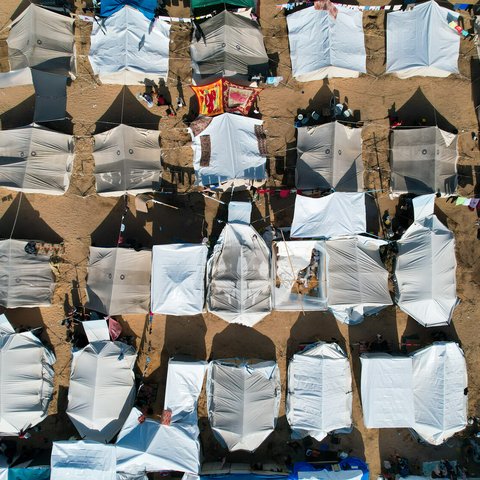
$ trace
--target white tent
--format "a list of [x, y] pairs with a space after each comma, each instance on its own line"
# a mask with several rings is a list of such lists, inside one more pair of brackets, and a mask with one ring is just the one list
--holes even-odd
[[274, 430], [278, 416], [281, 395], [280, 374], [277, 364], [272, 361], [243, 361], [232, 359], [226, 360], [214, 360], [209, 365], [207, 380], [207, 403], [211, 427], [217, 439], [231, 451], [241, 450], [254, 451]]
[[297, 148], [296, 185], [297, 189], [318, 189], [325, 190], [334, 189], [341, 192], [355, 192], [364, 190], [362, 152], [362, 129], [347, 127], [338, 122], [333, 122], [313, 127], [302, 127], [297, 129]]
[[406, 356], [394, 356], [384, 353], [370, 353], [361, 355], [362, 372], [361, 381], [361, 392], [364, 421], [366, 428], [382, 428], [405, 427], [414, 429], [419, 436], [429, 443], [435, 445], [441, 444], [455, 433], [464, 429], [467, 423], [467, 375], [465, 358], [459, 346], [453, 342], [437, 342], [432, 345]]
[[134, 313], [148, 313], [150, 302], [150, 286], [151, 252], [146, 250], [138, 251], [131, 249], [119, 247], [113, 248], [90, 247], [87, 281], [87, 308], [108, 315], [118, 315]]
[[50, 306], [55, 284], [55, 278], [50, 263], [49, 255], [26, 253], [25, 248], [27, 241], [9, 239], [0, 241], [0, 305], [6, 308]]
[[423, 127], [414, 129], [394, 129], [391, 134], [391, 152], [390, 156], [391, 168], [391, 189], [393, 194], [414, 193], [418, 195], [432, 193], [451, 194], [455, 192], [457, 185], [457, 164], [458, 158], [457, 135], [442, 130], [437, 127]]
[[373, 314], [392, 303], [388, 288], [388, 273], [380, 258], [379, 247], [386, 242], [362, 236], [354, 236], [321, 241], [292, 241], [276, 243], [273, 301], [275, 310], [300, 311], [321, 311], [329, 309], [339, 321], [350, 324], [360, 323], [365, 315]]
[[238, 184], [248, 184], [255, 181], [264, 182], [266, 175], [266, 141], [263, 126], [263, 121], [239, 115], [227, 113], [213, 117], [201, 117], [190, 125], [189, 131], [192, 137], [193, 161], [197, 184], [204, 186], [229, 182], [234, 182]]
[[457, 303], [456, 290], [456, 273], [455, 240], [452, 232], [441, 223], [434, 214], [426, 217], [418, 219], [406, 230], [401, 239], [397, 241], [398, 249], [395, 268], [395, 280], [396, 286], [395, 299], [398, 307], [424, 326], [435, 326], [446, 325], [450, 323], [454, 309]]
[[102, 196], [120, 196], [126, 193], [135, 194], [150, 192], [159, 188], [162, 170], [161, 165], [161, 150], [159, 144], [159, 131], [142, 129], [122, 124], [112, 129], [94, 136], [94, 149], [93, 153], [95, 164], [96, 189], [98, 194]]
[[465, 391], [468, 385], [466, 362], [463, 352], [455, 342], [438, 342], [429, 347], [417, 351], [412, 354], [413, 366], [413, 383], [415, 410], [415, 423], [413, 427], [418, 434], [430, 444], [439, 445], [454, 434], [464, 429], [467, 424], [468, 398]]
[[33, 124], [21, 128], [0, 131], [0, 186], [12, 190], [28, 193], [41, 193], [55, 195], [61, 195], [65, 193], [69, 185], [74, 156], [74, 137], [51, 130]]
[[294, 215], [291, 230], [291, 237], [302, 238], [325, 238], [364, 233], [366, 230], [366, 214], [365, 193], [352, 193], [334, 192], [332, 194], [318, 198], [313, 198], [300, 195], [296, 195]]
[[81, 350], [74, 352], [72, 361], [67, 413], [73, 423], [82, 437], [91, 440], [102, 442], [109, 442], [120, 429], [124, 423], [133, 405], [135, 397], [135, 379], [133, 370], [136, 359], [136, 354], [134, 348], [119, 342], [103, 341], [89, 344]]
[[214, 248], [213, 254], [208, 261], [207, 272], [208, 281], [207, 286], [207, 305], [208, 311], [231, 323], [238, 323], [252, 327], [271, 312], [271, 256], [270, 251], [262, 237], [254, 228], [247, 224], [236, 222], [226, 224]]
[[140, 424], [138, 418], [142, 415], [140, 411], [133, 408], [124, 426], [118, 436], [116, 444], [117, 456], [117, 471], [126, 473], [135, 474], [144, 472], [177, 471], [198, 474], [200, 469], [200, 446], [198, 438], [199, 432], [197, 414], [197, 402], [202, 388], [206, 367], [206, 362], [183, 361], [179, 359], [170, 359], [168, 369], [164, 409], [171, 412], [171, 422], [168, 426], [147, 418]]
[[288, 365], [288, 387], [286, 416], [292, 430], [292, 438], [300, 439], [310, 435], [318, 441], [322, 441], [328, 433], [338, 429], [349, 428], [352, 423], [352, 381], [349, 361], [344, 351], [335, 343], [329, 344], [324, 342], [320, 342], [309, 346], [293, 356]]
[[325, 10], [316, 10], [314, 6], [303, 9], [287, 16], [288, 32], [293, 75], [298, 80], [302, 82], [322, 79], [328, 77], [358, 77], [360, 72], [366, 73], [366, 56], [364, 35], [362, 22], [363, 16], [362, 11], [347, 8], [341, 5], [336, 5], [337, 15], [335, 19]]
[[451, 10], [440, 6], [432, 0], [425, 3], [417, 5], [411, 10], [406, 11], [388, 12], [387, 17], [387, 59], [386, 72], [395, 74], [401, 78], [407, 78], [413, 76], [426, 76], [445, 77], [453, 73], [459, 73], [458, 62], [460, 43], [460, 37], [457, 32], [448, 25], [450, 21], [457, 20], [459, 15]]
[[169, 315], [193, 315], [202, 313], [204, 304], [205, 284], [205, 275], [208, 250], [207, 246], [203, 244], [170, 244], [168, 245], [157, 245], [153, 246], [152, 267], [151, 298], [151, 309], [153, 313], [159, 313]]
[[115, 469], [116, 463], [115, 446], [91, 441], [58, 441], [53, 443], [51, 458], [51, 480], [116, 480], [116, 473]]
[[1, 394], [0, 411], [0, 436], [17, 436], [21, 432], [36, 425], [46, 418], [48, 414], [48, 406], [53, 394], [53, 384], [54, 376], [53, 365], [55, 361], [55, 357], [32, 332], [0, 334], [0, 390]]
[[134, 85], [142, 84], [147, 80], [158, 82], [160, 78], [166, 80], [168, 76], [170, 33], [170, 24], [158, 18], [153, 22], [148, 19], [138, 10], [129, 6], [125, 6], [110, 16], [94, 22], [91, 37], [91, 46], [89, 58], [94, 73], [99, 75], [100, 80], [104, 83], [111, 84]]
[[394, 356], [384, 353], [361, 354], [361, 393], [364, 423], [367, 428], [385, 428], [414, 427], [414, 402], [412, 384], [412, 361], [410, 357]]

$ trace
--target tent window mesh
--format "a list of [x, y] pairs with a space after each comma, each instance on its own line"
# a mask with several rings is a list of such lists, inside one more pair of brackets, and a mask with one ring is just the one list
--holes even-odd
[[211, 142], [210, 135], [202, 135], [200, 138], [201, 149], [200, 166], [203, 167], [208, 167], [210, 163], [211, 151]]
[[262, 155], [267, 155], [267, 151], [266, 136], [263, 126], [264, 125], [255, 125], [254, 130], [257, 140], [258, 144], [259, 152]]

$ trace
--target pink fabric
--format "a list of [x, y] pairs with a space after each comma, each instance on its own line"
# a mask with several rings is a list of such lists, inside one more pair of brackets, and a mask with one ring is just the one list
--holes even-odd
[[108, 318], [108, 325], [110, 337], [112, 341], [115, 341], [121, 335], [122, 331], [122, 327], [119, 322], [112, 318]]

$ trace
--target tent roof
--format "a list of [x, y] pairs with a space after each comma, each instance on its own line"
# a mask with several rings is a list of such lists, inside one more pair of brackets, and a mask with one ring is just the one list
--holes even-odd
[[281, 393], [280, 384], [280, 374], [277, 364], [272, 361], [247, 362], [232, 360], [214, 360], [209, 365], [207, 381], [207, 401], [209, 413], [209, 420], [214, 434], [221, 443], [226, 445], [229, 451], [243, 450], [254, 451], [274, 430], [278, 416]]
[[[191, 125], [190, 132], [192, 138], [193, 162], [197, 184], [204, 186], [236, 180], [253, 181], [266, 179], [266, 152], [263, 147], [264, 138], [263, 121], [230, 113], [226, 113], [215, 117], [202, 117]], [[200, 121], [207, 127], [200, 131], [196, 130]]]
[[228, 76], [237, 75], [250, 76], [257, 73], [265, 74], [268, 68], [268, 59], [263, 40], [263, 35], [257, 22], [244, 15], [233, 13], [226, 10], [206, 20], [200, 24], [201, 34], [198, 40], [193, 36], [190, 48], [193, 72], [198, 75], [205, 76], [212, 76], [219, 75]]
[[58, 441], [53, 443], [51, 459], [51, 480], [84, 480], [96, 478], [94, 480], [116, 480], [115, 464], [116, 466], [115, 446], [91, 441]]
[[302, 127], [297, 129], [297, 147], [296, 186], [300, 189], [319, 189], [323, 190], [334, 189], [341, 192], [352, 192], [363, 191], [364, 187], [363, 176], [362, 147], [362, 128], [350, 128], [336, 122], [326, 124], [314, 127]]
[[133, 405], [135, 394], [135, 380], [133, 370], [136, 358], [136, 354], [134, 348], [119, 342], [103, 341], [91, 343], [81, 350], [74, 352], [71, 370], [67, 413], [82, 437], [91, 440], [102, 442], [109, 442], [119, 430], [125, 421]]
[[21, 128], [0, 131], [0, 186], [6, 188], [27, 193], [41, 193], [55, 195], [64, 194], [69, 185], [74, 155], [74, 141], [73, 136], [60, 133], [33, 124]]
[[291, 228], [291, 237], [304, 238], [316, 238], [325, 237], [325, 238], [362, 233], [366, 232], [366, 216], [365, 193], [351, 193], [335, 192], [329, 195], [318, 198], [307, 197], [297, 194], [295, 201], [295, 207], [293, 220]]
[[366, 73], [366, 57], [365, 44], [362, 20], [364, 12], [346, 8], [340, 5], [336, 5], [337, 15], [335, 19], [326, 10], [316, 10], [313, 6], [287, 15], [288, 33], [293, 74], [296, 79], [300, 81], [318, 80], [328, 77], [358, 77], [360, 71]]
[[90, 247], [87, 282], [87, 308], [108, 315], [119, 315], [133, 313], [148, 313], [150, 302], [150, 286], [151, 252], [146, 250], [138, 251], [120, 247], [113, 248], [95, 247]]
[[100, 15], [103, 17], [108, 17], [112, 15], [125, 6], [129, 5], [140, 11], [147, 19], [152, 20], [154, 19], [154, 13], [158, 3], [158, 0], [102, 0], [100, 8]]
[[[219, 0], [192, 0], [190, 5], [192, 10], [200, 8], [203, 8], [218, 5], [224, 5], [224, 3]], [[226, 3], [229, 5], [233, 5], [239, 7], [256, 9], [256, 4], [255, 0], [230, 0]]]
[[439, 342], [417, 351], [412, 354], [413, 364], [413, 383], [415, 407], [415, 431], [430, 444], [439, 445], [456, 433], [464, 429], [467, 424], [467, 415], [468, 399], [465, 393], [468, 384], [466, 362], [463, 352], [455, 342]]
[[52, 396], [54, 372], [52, 367], [55, 362], [55, 357], [50, 351], [46, 349], [40, 340], [30, 331], [16, 334], [6, 334], [0, 335], [0, 383], [1, 399], [0, 406], [0, 435], [15, 436], [21, 432], [40, 423], [48, 414], [48, 406]]
[[46, 306], [51, 305], [55, 279], [50, 264], [50, 256], [41, 254], [29, 254], [25, 252], [26, 241], [10, 239], [0, 241], [0, 305], [6, 308]]
[[134, 407], [131, 412], [118, 436], [116, 444], [117, 462], [117, 471], [135, 474], [143, 472], [174, 471], [194, 473], [198, 473], [200, 468], [200, 445], [198, 439], [198, 433], [194, 436], [188, 425], [173, 422], [168, 426], [147, 418], [143, 423], [139, 423], [138, 419], [143, 413]]
[[394, 129], [391, 134], [391, 170], [391, 188], [394, 193], [409, 193], [422, 194], [435, 193], [450, 194], [455, 192], [457, 185], [457, 171], [456, 164], [458, 159], [457, 144], [457, 136], [442, 130], [437, 127], [424, 127], [416, 129]]
[[153, 246], [151, 292], [151, 312], [169, 315], [193, 315], [202, 313], [204, 305], [204, 289], [206, 265], [208, 252], [207, 246], [203, 244], [171, 244], [167, 245], [157, 245]]
[[398, 251], [395, 268], [396, 288], [396, 303], [402, 310], [424, 326], [432, 326], [447, 325], [450, 321], [457, 301], [456, 292], [456, 271], [455, 242], [453, 233], [440, 222], [434, 214], [424, 218], [419, 219], [411, 225], [397, 243]]
[[411, 357], [393, 356], [383, 353], [361, 354], [361, 393], [364, 423], [367, 428], [384, 428], [413, 427], [415, 422], [414, 409], [412, 361]]
[[252, 226], [240, 223], [227, 223], [220, 236], [208, 264], [208, 279], [207, 302], [208, 310], [226, 321], [233, 323], [240, 323], [251, 327], [271, 312], [271, 281], [270, 277], [271, 261], [271, 254], [263, 239]]
[[395, 74], [401, 78], [405, 78], [417, 75], [426, 76], [446, 77], [452, 73], [459, 73], [458, 66], [458, 60], [460, 44], [460, 36], [447, 23], [458, 18], [458, 14], [446, 8], [439, 6], [434, 0], [425, 3], [416, 5], [414, 9], [406, 11], [389, 12], [387, 16], [387, 59], [386, 72]]
[[168, 75], [170, 32], [170, 23], [158, 19], [153, 23], [139, 11], [126, 5], [107, 18], [94, 23], [91, 36], [91, 46], [89, 58], [94, 73], [99, 75], [100, 80], [104, 83], [127, 85], [139, 85], [147, 79], [158, 82], [159, 78], [166, 79]]
[[32, 3], [13, 21], [7, 41], [9, 59], [11, 70], [17, 70], [29, 67], [51, 73], [68, 76], [71, 72], [75, 73], [74, 39], [74, 19], [48, 10]]
[[292, 429], [294, 438], [302, 438], [310, 435], [320, 442], [333, 430], [350, 427], [352, 423], [352, 382], [349, 361], [344, 351], [335, 343], [331, 344], [320, 342], [306, 348], [302, 352], [295, 354], [289, 364], [288, 371], [287, 419]]
[[161, 163], [161, 152], [159, 144], [159, 132], [155, 130], [146, 130], [122, 124], [112, 129], [94, 136], [95, 143], [94, 150], [96, 189], [100, 196], [120, 196], [126, 193], [136, 194], [148, 192], [158, 189], [162, 172]]

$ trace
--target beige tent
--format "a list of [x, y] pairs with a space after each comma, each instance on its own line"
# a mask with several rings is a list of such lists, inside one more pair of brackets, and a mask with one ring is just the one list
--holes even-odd
[[61, 195], [68, 189], [74, 156], [74, 143], [73, 136], [60, 133], [32, 124], [32, 125], [11, 130], [0, 131], [0, 186], [13, 190], [29, 193], [42, 193], [56, 195]]
[[157, 189], [161, 178], [161, 153], [159, 143], [159, 131], [141, 129], [122, 124], [108, 131], [94, 136], [95, 142], [94, 152], [96, 185], [99, 195], [108, 196], [118, 196], [128, 193], [137, 194], [151, 191]]
[[32, 3], [13, 21], [7, 41], [8, 47], [8, 54], [11, 70], [16, 71], [29, 67], [51, 73], [67, 76], [71, 73], [75, 75], [74, 30], [74, 19], [48, 10]]
[[362, 129], [346, 127], [337, 121], [318, 126], [298, 128], [296, 178], [296, 186], [300, 189], [318, 189], [327, 190], [332, 188], [341, 192], [354, 192], [363, 191], [364, 185], [363, 176], [362, 147]]
[[0, 241], [0, 305], [6, 308], [46, 306], [51, 305], [51, 300], [54, 288], [54, 276], [49, 261], [49, 256], [38, 254], [29, 254], [25, 252], [26, 241], [9, 239]]
[[119, 247], [111, 248], [90, 247], [87, 283], [87, 308], [109, 315], [117, 315], [137, 313], [148, 313], [150, 302], [150, 284], [151, 252], [146, 250], [140, 251]]

